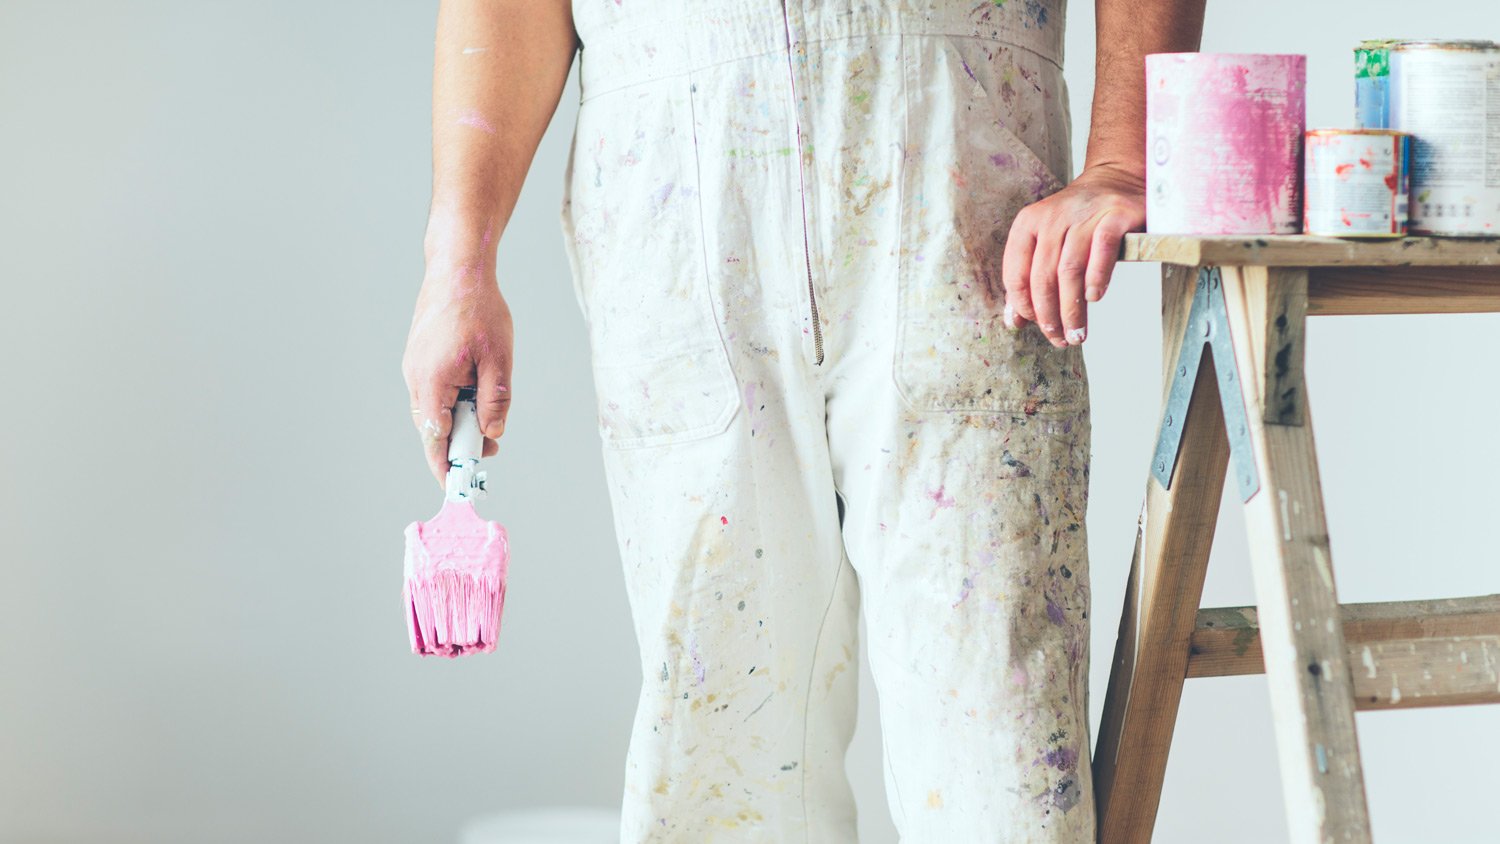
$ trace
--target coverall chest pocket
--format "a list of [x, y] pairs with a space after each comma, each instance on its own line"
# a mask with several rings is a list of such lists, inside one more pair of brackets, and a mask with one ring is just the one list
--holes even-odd
[[708, 283], [703, 246], [697, 167], [687, 78], [675, 77], [622, 88], [584, 101], [580, 109], [569, 170], [564, 226], [570, 237], [576, 293], [588, 324], [601, 438], [612, 448], [639, 448], [707, 437], [725, 430], [738, 407], [733, 379]]
[[906, 126], [895, 374], [898, 390], [911, 409], [921, 411], [1020, 412], [1074, 411], [1088, 403], [1081, 348], [1054, 349], [1034, 325], [1012, 332], [1003, 325], [1004, 291], [1000, 264], [1011, 223], [1021, 208], [1061, 188], [1059, 173], [1068, 170], [1069, 117], [1060, 68], [1037, 54], [993, 40], [962, 36], [931, 35], [903, 40]]

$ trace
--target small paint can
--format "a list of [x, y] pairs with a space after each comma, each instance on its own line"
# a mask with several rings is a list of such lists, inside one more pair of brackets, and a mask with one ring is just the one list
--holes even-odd
[[1360, 128], [1379, 129], [1389, 128], [1389, 57], [1390, 47], [1399, 42], [1393, 39], [1365, 40], [1355, 47], [1355, 125]]
[[1147, 231], [1166, 234], [1294, 234], [1300, 230], [1302, 145], [1305, 128], [1306, 58], [1301, 55], [1175, 53], [1147, 55]]
[[1304, 232], [1313, 235], [1360, 238], [1391, 238], [1405, 236], [1408, 225], [1408, 166], [1410, 137], [1404, 133], [1379, 129], [1321, 129], [1307, 132], [1305, 137], [1304, 212]]
[[1390, 128], [1412, 134], [1410, 229], [1415, 234], [1466, 237], [1500, 236], [1500, 45], [1487, 41], [1407, 41], [1392, 45], [1390, 57]]

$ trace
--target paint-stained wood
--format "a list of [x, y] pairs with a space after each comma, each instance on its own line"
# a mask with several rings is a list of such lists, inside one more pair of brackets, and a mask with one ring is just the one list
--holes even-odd
[[1309, 270], [1308, 311], [1309, 315], [1346, 315], [1436, 313], [1483, 313], [1500, 312], [1500, 266], [1479, 267], [1320, 267]]
[[[1287, 268], [1275, 271], [1266, 281], [1266, 298], [1257, 297], [1256, 307], [1265, 307], [1266, 313], [1254, 313], [1257, 323], [1263, 327], [1263, 335], [1260, 339], [1260, 360], [1264, 361], [1260, 375], [1260, 389], [1266, 398], [1265, 424], [1302, 424], [1302, 364], [1307, 346], [1308, 284], [1308, 271], [1301, 268]], [[1245, 271], [1270, 272], [1264, 267], [1246, 267]]]
[[1416, 237], [1394, 240], [1360, 240], [1298, 235], [1228, 236], [1137, 234], [1126, 235], [1121, 253], [1123, 260], [1158, 262], [1188, 266], [1252, 266], [1311, 267], [1340, 265], [1351, 266], [1500, 266], [1500, 239], [1468, 239]]
[[[1151, 838], [1193, 633], [1228, 464], [1229, 451], [1211, 356], [1204, 354], [1187, 415], [1170, 490], [1148, 479], [1145, 505], [1142, 512], [1094, 760], [1094, 780], [1100, 841], [1109, 844], [1148, 842]], [[1195, 273], [1182, 267], [1163, 267], [1163, 402], [1177, 361], [1191, 305]]]
[[1353, 666], [1354, 691], [1357, 707], [1362, 710], [1392, 709], [1494, 703], [1500, 702], [1500, 636], [1473, 636], [1441, 639], [1416, 639], [1374, 643], [1360, 648]]
[[[1273, 269], [1247, 274], [1225, 266], [1223, 274], [1230, 325], [1245, 398], [1261, 486], [1244, 507], [1261, 632], [1291, 840], [1297, 844], [1370, 841], [1369, 819], [1355, 727], [1351, 675], [1343, 636], [1310, 418], [1303, 426], [1266, 424], [1264, 345], [1253, 338], [1270, 336], [1274, 329], [1264, 323], [1252, 326], [1252, 314], [1275, 314], [1269, 298], [1275, 289], [1306, 286], [1306, 274]], [[1310, 413], [1305, 388], [1302, 400], [1304, 413]]]
[[[1341, 605], [1340, 612], [1345, 643], [1354, 683], [1355, 705], [1360, 710], [1500, 702], [1500, 676], [1496, 672], [1496, 646], [1500, 641], [1500, 594], [1481, 597]], [[1257, 612], [1253, 606], [1200, 609], [1192, 639], [1188, 678], [1262, 673], [1263, 663]]]

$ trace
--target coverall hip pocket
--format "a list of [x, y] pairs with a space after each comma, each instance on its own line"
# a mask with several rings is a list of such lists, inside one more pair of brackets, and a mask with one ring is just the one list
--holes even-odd
[[965, 36], [932, 35], [903, 39], [906, 136], [894, 373], [897, 389], [910, 409], [920, 411], [1019, 412], [1071, 412], [1087, 405], [1087, 385], [1080, 348], [1055, 349], [1033, 325], [1015, 332], [1004, 328], [1001, 260], [1012, 221], [1023, 207], [1058, 190], [1069, 167], [1069, 118], [1061, 68], [1036, 53], [994, 40]]
[[724, 432], [737, 409], [735, 384], [708, 281], [703, 244], [697, 163], [687, 77], [678, 76], [634, 85], [587, 99], [580, 108], [569, 164], [563, 217], [578, 299], [588, 325], [600, 434], [607, 446], [624, 449], [679, 443]]

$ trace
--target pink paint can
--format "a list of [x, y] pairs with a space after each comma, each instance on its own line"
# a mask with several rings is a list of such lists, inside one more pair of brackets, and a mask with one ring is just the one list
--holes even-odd
[[1305, 130], [1306, 57], [1301, 55], [1173, 53], [1147, 55], [1147, 231], [1165, 234], [1287, 234], [1300, 232], [1302, 143]]

